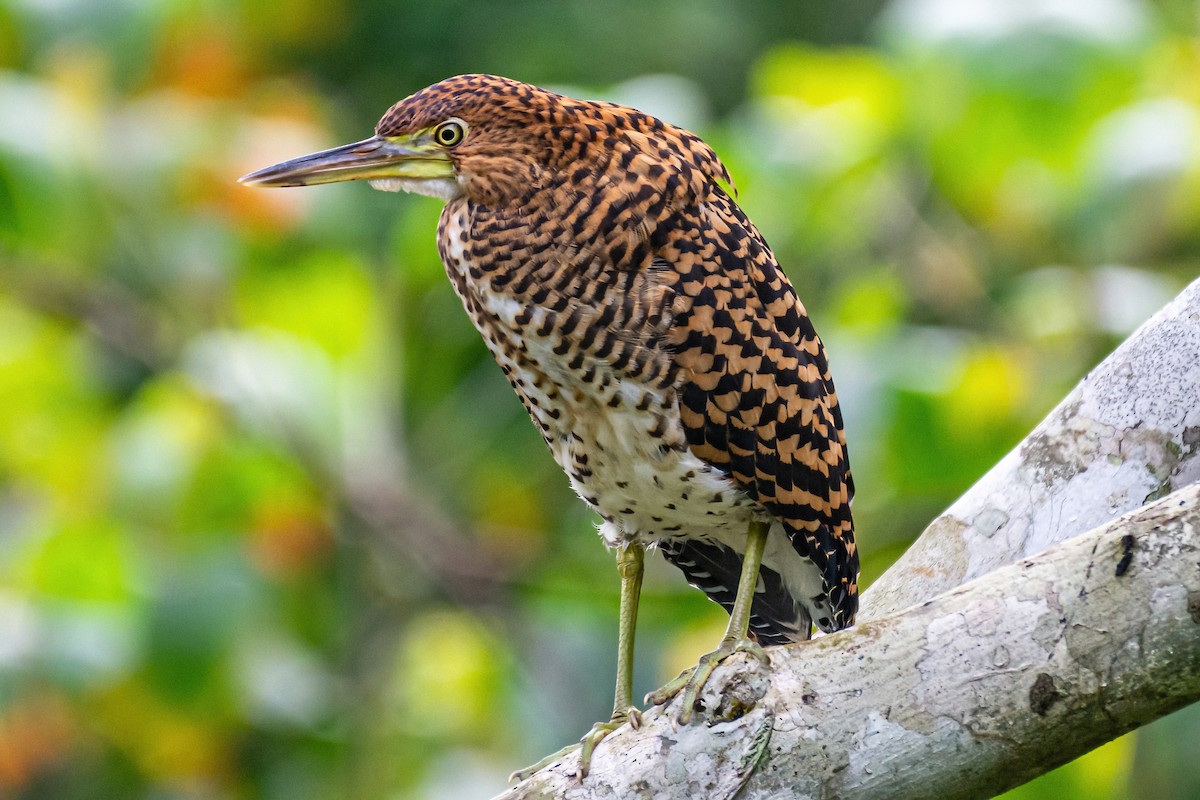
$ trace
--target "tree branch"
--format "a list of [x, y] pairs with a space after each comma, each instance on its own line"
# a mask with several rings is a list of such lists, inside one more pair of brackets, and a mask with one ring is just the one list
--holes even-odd
[[1175, 489], [1200, 481], [1200, 283], [1198, 279], [1142, 326], [1095, 369], [1020, 443], [930, 526], [906, 553], [863, 594], [859, 621], [869, 620], [905, 608], [1111, 520]]
[[[986, 798], [1036, 776], [1138, 726], [1200, 698], [1200, 293], [1197, 280], [1104, 361], [1014, 450], [925, 531], [909, 551], [865, 593], [858, 626], [808, 643], [773, 649], [769, 672], [737, 659], [717, 669], [703, 698], [707, 723], [676, 729], [670, 709], [649, 711], [640, 730], [623, 728], [600, 744], [585, 782], [574, 780], [571, 760], [551, 766], [497, 798], [718, 797], [904, 798], [909, 797]], [[1055, 544], [1037, 557], [1012, 563]]]
[[[1069, 760], [1122, 733], [1200, 699], [1200, 483], [1027, 560], [1004, 567], [922, 605], [803, 644], [773, 649], [770, 674], [745, 662], [723, 665], [704, 697], [709, 723], [675, 728], [671, 713], [650, 712], [640, 730], [622, 729], [598, 746], [588, 777], [581, 783], [573, 777], [571, 760], [547, 769], [501, 796], [506, 800], [559, 797], [754, 798], [988, 798]], [[733, 697], [756, 702], [748, 714], [730, 722], [718, 719]]]

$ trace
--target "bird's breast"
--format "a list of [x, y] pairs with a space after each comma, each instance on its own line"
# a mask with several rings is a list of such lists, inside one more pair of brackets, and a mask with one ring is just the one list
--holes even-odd
[[649, 337], [624, 329], [601, 307], [569, 295], [546, 296], [539, 304], [526, 294], [504, 289], [516, 279], [510, 276], [497, 288], [467, 243], [474, 237], [460, 235], [468, 220], [445, 218], [439, 241], [447, 272], [469, 315], [577, 493], [607, 521], [601, 530], [610, 545], [633, 540], [647, 543], [676, 536], [720, 539], [743, 536], [749, 521], [766, 513], [721, 470], [697, 458], [688, 447], [673, 382], [664, 379], [655, 354], [628, 352], [627, 348], [650, 348]]

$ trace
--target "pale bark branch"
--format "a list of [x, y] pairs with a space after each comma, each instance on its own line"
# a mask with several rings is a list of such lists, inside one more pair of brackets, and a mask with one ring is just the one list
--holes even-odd
[[[1200, 699], [1200, 293], [1197, 280], [1084, 379], [1030, 436], [929, 527], [912, 548], [865, 593], [858, 626], [811, 642], [772, 650], [772, 668], [755, 670], [737, 658], [717, 670], [704, 697], [707, 721], [677, 729], [671, 708], [649, 712], [640, 730], [622, 729], [599, 745], [586, 781], [575, 780], [570, 760], [544, 770], [496, 799], [651, 797], [985, 798], [1043, 773], [1134, 727]], [[737, 720], [721, 721], [734, 707], [751, 709]]]
[[[1122, 733], [1200, 698], [1200, 483], [1033, 557], [1000, 569], [926, 603], [805, 644], [773, 649], [771, 671], [748, 672], [745, 662], [722, 667], [704, 699], [712, 710], [733, 695], [762, 695], [749, 713], [737, 720], [676, 728], [668, 714], [651, 713], [640, 730], [623, 729], [601, 744], [585, 781], [572, 778], [569, 760], [506, 792], [503, 798], [699, 797], [738, 798], [987, 798], [1073, 758]], [[1131, 554], [1122, 575], [1117, 568]]]
[[1198, 279], [1139, 329], [1096, 368], [1010, 453], [928, 527], [911, 548], [864, 593], [859, 620], [868, 620], [913, 605], [1013, 561], [1070, 538], [1177, 489], [1200, 480], [1200, 283]]

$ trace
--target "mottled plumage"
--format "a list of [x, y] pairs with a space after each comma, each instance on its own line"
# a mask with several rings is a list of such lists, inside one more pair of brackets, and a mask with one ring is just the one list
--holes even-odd
[[[760, 592], [753, 605], [752, 632], [764, 644], [808, 638], [807, 612], [827, 631], [847, 626], [855, 614], [857, 567], [849, 502], [852, 490], [839, 409], [823, 348], [800, 302], [764, 240], [722, 186], [731, 180], [713, 151], [694, 135], [630, 108], [576, 100], [502, 78], [462, 75], [423, 90], [393, 107], [376, 127], [382, 137], [416, 130], [455, 116], [472, 126], [460, 147], [465, 193], [446, 204], [438, 229], [439, 250], [458, 294], [576, 491], [604, 518], [603, 534], [611, 545], [628, 538], [661, 543], [663, 555], [719, 603], [731, 606], [747, 519], [756, 515], [773, 520], [772, 538], [786, 536], [789, 548], [768, 546]], [[806, 578], [807, 563], [815, 567], [815, 585]]]
[[731, 178], [713, 151], [695, 135], [643, 113], [613, 104], [575, 100], [505, 78], [470, 74], [442, 81], [396, 104], [379, 122], [375, 138], [255, 173], [247, 181], [283, 186], [366, 177], [378, 188], [421, 192], [447, 200], [438, 228], [439, 251], [455, 290], [575, 490], [604, 519], [600, 533], [613, 548], [654, 545], [696, 585], [728, 609], [734, 606], [750, 523], [763, 522], [769, 529], [749, 621], [749, 633], [762, 644], [808, 639], [811, 620], [827, 631], [851, 625], [856, 611], [858, 566], [850, 508], [853, 489], [837, 399], [822, 346], [799, 299], [766, 243], [726, 190]]

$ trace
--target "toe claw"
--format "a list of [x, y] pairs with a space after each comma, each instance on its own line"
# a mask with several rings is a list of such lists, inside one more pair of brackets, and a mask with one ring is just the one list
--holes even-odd
[[643, 717], [641, 711], [631, 706], [627, 711], [627, 718], [631, 728], [635, 730], [639, 730], [643, 722]]

